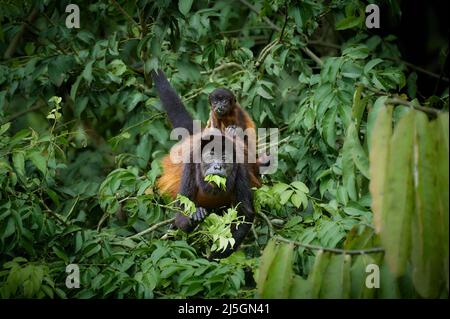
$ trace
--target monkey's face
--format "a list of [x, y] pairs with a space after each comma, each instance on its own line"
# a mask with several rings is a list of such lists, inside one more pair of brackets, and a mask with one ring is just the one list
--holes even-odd
[[232, 162], [224, 153], [220, 154], [219, 152], [215, 152], [212, 150], [206, 154], [203, 154], [201, 165], [201, 168], [203, 176], [212, 175], [217, 175], [226, 178], [230, 176], [233, 166]]
[[209, 99], [210, 104], [212, 110], [216, 115], [219, 118], [229, 113], [233, 109], [235, 102], [234, 96], [230, 90], [220, 88], [215, 90], [210, 94]]

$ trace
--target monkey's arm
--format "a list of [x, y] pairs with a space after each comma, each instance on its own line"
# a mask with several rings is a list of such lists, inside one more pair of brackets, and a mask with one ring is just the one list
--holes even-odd
[[251, 228], [255, 214], [253, 205], [252, 194], [250, 186], [249, 177], [244, 165], [239, 165], [236, 178], [235, 191], [235, 197], [234, 201], [238, 206], [238, 215], [244, 217], [244, 221], [237, 227], [233, 225], [231, 228], [232, 235], [235, 242], [233, 247], [229, 246], [222, 252], [214, 252], [209, 256], [209, 260], [227, 257], [236, 250], [245, 238]]
[[[197, 193], [197, 186], [195, 180], [195, 167], [193, 163], [189, 163], [184, 165], [179, 194], [184, 196], [188, 198], [193, 201]], [[191, 232], [196, 226], [199, 223], [207, 216], [207, 211], [202, 207], [196, 207], [196, 211], [191, 218], [179, 212], [176, 214], [174, 224], [177, 228], [181, 229], [186, 232]], [[179, 206], [183, 209], [182, 205]]]
[[157, 93], [161, 100], [162, 104], [168, 115], [170, 121], [173, 127], [176, 128], [180, 127], [185, 128], [189, 131], [190, 134], [193, 134], [193, 120], [191, 116], [186, 109], [175, 89], [171, 86], [162, 70], [156, 71], [151, 71], [151, 76], [154, 82]]

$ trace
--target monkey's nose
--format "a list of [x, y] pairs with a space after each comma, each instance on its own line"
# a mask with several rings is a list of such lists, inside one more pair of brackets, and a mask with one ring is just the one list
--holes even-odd
[[214, 166], [213, 166], [215, 170], [220, 170], [221, 169], [221, 165], [219, 164], [214, 164]]

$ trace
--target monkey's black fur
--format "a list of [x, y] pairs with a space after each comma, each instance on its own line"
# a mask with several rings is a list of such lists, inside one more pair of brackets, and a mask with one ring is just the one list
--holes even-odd
[[186, 128], [190, 134], [193, 134], [193, 120], [191, 116], [187, 111], [185, 107], [177, 93], [173, 87], [171, 86], [162, 70], [156, 71], [151, 71], [151, 76], [155, 85], [156, 90], [161, 100], [162, 104], [168, 115], [169, 119], [171, 123], [174, 128], [180, 128], [178, 127]]
[[[235, 243], [233, 247], [229, 245], [224, 252], [214, 252], [210, 255], [209, 259], [224, 258], [228, 256], [241, 244], [251, 227], [255, 215], [253, 205], [248, 166], [244, 163], [236, 163], [236, 160], [229, 164], [224, 161], [213, 164], [225, 166], [230, 164], [225, 171], [228, 172], [226, 185], [226, 189], [222, 190], [217, 186], [204, 181], [204, 170], [208, 167], [209, 163], [184, 163], [183, 166], [178, 193], [187, 197], [196, 204], [196, 211], [193, 217], [190, 218], [180, 213], [176, 214], [174, 225], [179, 228], [187, 232], [192, 231], [198, 223], [206, 217], [206, 213], [212, 209], [218, 211], [231, 206], [237, 207], [238, 215], [243, 217], [244, 221], [237, 226], [232, 224], [231, 230]], [[174, 127], [183, 127], [187, 129], [192, 133], [192, 118], [187, 111], [176, 92], [170, 85], [162, 71], [152, 72], [152, 76], [156, 89], [164, 107], [168, 113], [169, 119]], [[223, 140], [231, 138], [222, 133], [219, 133]], [[232, 139], [235, 149], [237, 141]], [[174, 179], [179, 178], [179, 176], [169, 176]]]

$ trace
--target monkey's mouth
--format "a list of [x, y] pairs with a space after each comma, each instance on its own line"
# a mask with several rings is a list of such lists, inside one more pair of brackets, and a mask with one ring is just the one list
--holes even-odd
[[215, 111], [217, 115], [218, 116], [220, 117], [226, 114], [227, 110], [227, 105], [223, 104], [224, 105], [220, 105], [216, 104], [215, 107]]
[[226, 170], [223, 168], [219, 169], [209, 169], [205, 172], [205, 176], [212, 175], [221, 176], [219, 177], [225, 178], [227, 177]]

